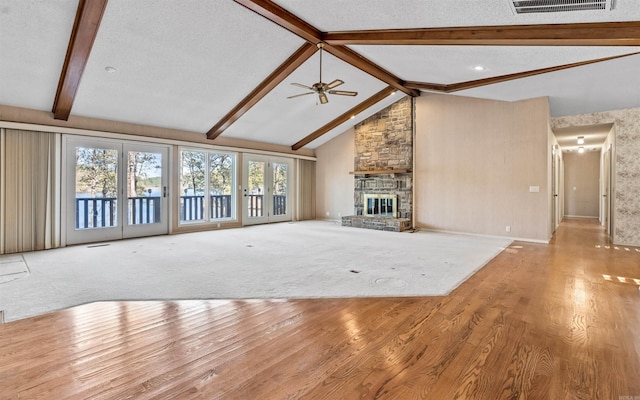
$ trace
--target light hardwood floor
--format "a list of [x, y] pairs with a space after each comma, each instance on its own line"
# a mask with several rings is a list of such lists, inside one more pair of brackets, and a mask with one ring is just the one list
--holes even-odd
[[137, 302], [94, 303], [41, 316], [0, 325], [0, 399], [183, 399], [615, 399], [640, 397], [640, 293], [635, 279], [640, 279], [640, 250], [611, 246], [595, 220], [565, 220], [550, 245], [516, 242], [447, 297], [358, 299]]

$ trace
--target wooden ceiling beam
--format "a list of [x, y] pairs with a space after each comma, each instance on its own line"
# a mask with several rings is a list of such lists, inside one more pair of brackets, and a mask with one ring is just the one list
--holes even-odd
[[55, 119], [64, 120], [68, 120], [80, 82], [96, 37], [108, 0], [80, 0], [70, 38], [65, 59], [61, 73], [52, 110]]
[[609, 57], [585, 61], [539, 69], [493, 77], [448, 85], [447, 86], [448, 92], [453, 92], [489, 85], [509, 81], [542, 74], [564, 70], [611, 60], [630, 56], [640, 54], [639, 52]]
[[322, 32], [317, 29], [280, 6], [268, 0], [233, 0], [237, 3], [240, 4], [291, 32], [297, 35], [303, 39], [313, 44], [321, 43]]
[[407, 88], [418, 90], [437, 92], [448, 93], [448, 89], [449, 85], [445, 84], [441, 84], [425, 82], [411, 81], [406, 81], [405, 84]]
[[[238, 3], [297, 35], [310, 43], [317, 44], [324, 41], [324, 33], [317, 29], [280, 6], [268, 0], [233, 0]], [[403, 87], [403, 81], [389, 72], [345, 46], [333, 45], [323, 47], [326, 51], [357, 68], [373, 76], [391, 86], [412, 96], [418, 96], [420, 92]]]
[[420, 95], [419, 91], [412, 89], [406, 87], [404, 81], [374, 63], [363, 57], [356, 52], [345, 46], [326, 45], [324, 49], [328, 52], [357, 68], [395, 88], [411, 96], [415, 97]]
[[207, 138], [212, 140], [216, 138], [221, 134], [239, 118], [250, 109], [294, 71], [314, 54], [318, 49], [316, 46], [307, 42], [302, 46], [282, 64], [264, 80], [235, 107], [207, 132]]
[[354, 116], [364, 111], [395, 92], [397, 88], [389, 86], [375, 94], [327, 124], [307, 136], [291, 146], [292, 150], [298, 150], [308, 144], [345, 122], [346, 122]]
[[379, 30], [370, 30], [335, 32], [328, 32], [323, 35], [323, 40], [330, 45], [474, 45], [501, 46], [640, 46], [640, 22], [628, 22], [522, 25], [434, 28]]
[[539, 69], [510, 74], [451, 84], [437, 84], [422, 82], [405, 82], [406, 86], [413, 89], [437, 92], [449, 93], [489, 85], [528, 77], [592, 64], [616, 59], [640, 54], [639, 52], [632, 53], [597, 59]]

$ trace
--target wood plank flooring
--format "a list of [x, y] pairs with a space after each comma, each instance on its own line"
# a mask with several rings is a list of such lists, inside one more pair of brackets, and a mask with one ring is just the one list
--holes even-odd
[[516, 242], [453, 292], [446, 297], [306, 300], [231, 300], [152, 302], [100, 302], [0, 325], [0, 399], [444, 399], [622, 399], [640, 397], [640, 291], [640, 249], [610, 245], [598, 224], [589, 220], [565, 220], [549, 245]]

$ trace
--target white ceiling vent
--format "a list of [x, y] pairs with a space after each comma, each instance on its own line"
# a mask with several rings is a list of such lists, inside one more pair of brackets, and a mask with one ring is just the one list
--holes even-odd
[[516, 14], [545, 13], [579, 11], [602, 11], [614, 9], [616, 0], [509, 0], [509, 2]]

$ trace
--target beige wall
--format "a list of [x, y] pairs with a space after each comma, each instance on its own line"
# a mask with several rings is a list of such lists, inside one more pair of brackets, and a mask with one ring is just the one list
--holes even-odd
[[568, 153], [564, 154], [565, 166], [565, 176], [566, 194], [564, 207], [566, 216], [592, 217], [595, 218], [599, 217], [599, 194], [600, 152], [585, 152], [584, 154], [572, 153]]
[[[416, 126], [414, 178], [416, 225], [422, 228], [510, 237], [547, 242], [552, 231], [550, 203], [551, 174], [550, 169], [552, 138], [550, 140], [548, 101], [544, 98], [511, 103], [468, 98], [456, 96], [424, 94], [416, 100]], [[353, 176], [349, 174], [354, 164], [354, 132], [350, 130], [316, 150], [317, 162], [317, 218], [326, 218], [326, 211], [330, 212], [330, 218], [353, 213]], [[538, 186], [540, 191], [535, 193], [529, 191], [529, 186]], [[506, 232], [506, 225], [511, 227], [511, 232]]]
[[[547, 98], [542, 98], [512, 103], [434, 94], [416, 98], [416, 167], [414, 172], [416, 225], [421, 228], [503, 236], [533, 240], [548, 241], [551, 229], [549, 203], [550, 193], [550, 171], [549, 114]], [[539, 192], [530, 193], [530, 186], [538, 186]]]
[[316, 167], [316, 217], [322, 219], [338, 219], [342, 216], [354, 214], [354, 176], [348, 173], [354, 170], [354, 162], [355, 148], [353, 127], [346, 132], [321, 146], [315, 149], [317, 158]]

